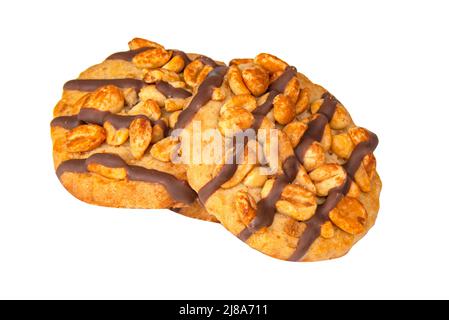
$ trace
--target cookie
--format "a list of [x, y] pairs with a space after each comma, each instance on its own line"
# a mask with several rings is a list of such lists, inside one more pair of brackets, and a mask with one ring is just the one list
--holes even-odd
[[[188, 106], [179, 116], [175, 128], [182, 129], [181, 140], [188, 139], [189, 143], [183, 143], [182, 152], [190, 155], [184, 158], [187, 168], [188, 183], [198, 194], [201, 202], [209, 213], [216, 217], [228, 230], [251, 247], [265, 254], [279, 259], [293, 261], [313, 261], [336, 258], [346, 254], [355, 243], [365, 235], [375, 222], [378, 210], [381, 182], [376, 170], [376, 160], [373, 154], [379, 140], [374, 133], [355, 125], [348, 111], [338, 99], [322, 87], [313, 83], [294, 67], [272, 55], [263, 53], [252, 59], [236, 59], [230, 62], [230, 67], [220, 69], [220, 80], [213, 84], [226, 94], [224, 101], [211, 101], [211, 91], [199, 89]], [[212, 163], [204, 160], [194, 161], [195, 152], [189, 149], [199, 147], [190, 142], [191, 137], [198, 133], [198, 127], [204, 136], [199, 140], [201, 149], [211, 150], [211, 131], [222, 135], [215, 155], [221, 154], [220, 162]], [[256, 161], [249, 161], [249, 155], [261, 153], [264, 157], [257, 157]], [[263, 131], [271, 133], [268, 138], [262, 139], [257, 135]], [[234, 142], [243, 136], [239, 145]], [[226, 148], [229, 144], [234, 146], [230, 149]]]
[[186, 166], [170, 163], [170, 157], [175, 151], [177, 140], [168, 136], [175, 120], [190, 100], [196, 89], [208, 78], [209, 74], [218, 64], [213, 60], [202, 55], [188, 54], [178, 50], [169, 50], [158, 44], [144, 39], [136, 38], [129, 42], [130, 50], [113, 54], [104, 61], [85, 70], [78, 78], [65, 83], [62, 97], [54, 109], [54, 118], [51, 122], [51, 134], [53, 142], [53, 154], [55, 170], [60, 181], [69, 192], [79, 199], [92, 204], [114, 207], [139, 208], [172, 208], [185, 215], [211, 221], [217, 221], [199, 205], [196, 194], [186, 181]]

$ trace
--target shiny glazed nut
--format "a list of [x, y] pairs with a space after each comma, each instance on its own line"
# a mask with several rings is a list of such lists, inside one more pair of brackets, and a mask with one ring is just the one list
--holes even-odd
[[88, 125], [81, 125], [69, 131], [67, 135], [67, 150], [70, 152], [84, 152], [92, 150], [96, 148], [101, 145], [106, 138], [106, 134], [104, 129], [97, 125], [86, 124]]
[[172, 99], [167, 99], [165, 102], [165, 110], [168, 112], [172, 112], [180, 110], [183, 110], [187, 103], [185, 99], [180, 99], [170, 98]]
[[151, 124], [148, 120], [141, 118], [137, 118], [132, 121], [129, 130], [130, 145], [131, 153], [135, 159], [141, 159], [143, 156], [146, 150], [150, 144], [152, 139], [152, 129]]
[[160, 125], [156, 124], [153, 128], [152, 134], [152, 138], [151, 143], [156, 143], [163, 139], [165, 137], [164, 134], [164, 127], [163, 129]]

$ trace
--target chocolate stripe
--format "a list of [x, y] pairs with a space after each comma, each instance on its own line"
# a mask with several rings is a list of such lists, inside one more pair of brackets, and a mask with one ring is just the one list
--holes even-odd
[[145, 51], [156, 48], [154, 47], [144, 47], [138, 49], [120, 52], [117, 52], [113, 54], [106, 58], [106, 60], [120, 60], [129, 61], [131, 62], [135, 56]]
[[193, 97], [190, 103], [186, 109], [179, 115], [178, 121], [176, 124], [175, 129], [181, 129], [186, 127], [194, 117], [199, 110], [206, 104], [211, 100], [213, 92], [215, 88], [221, 87], [228, 68], [224, 66], [218, 66], [213, 70], [209, 73], [205, 80], [199, 86], [197, 94]]
[[282, 175], [276, 179], [271, 190], [267, 197], [259, 201], [257, 205], [257, 211], [256, 216], [245, 230], [241, 232], [238, 236], [242, 241], [246, 241], [254, 232], [256, 232], [262, 228], [270, 226], [273, 222], [276, 211], [276, 203], [281, 197], [283, 191], [286, 186], [294, 181], [299, 170], [299, 163], [294, 155], [286, 159], [283, 165], [283, 175]]
[[81, 108], [79, 115], [65, 116], [57, 117], [52, 120], [51, 125], [53, 127], [61, 127], [65, 129], [70, 130], [80, 125], [88, 123], [91, 124], [95, 124], [103, 126], [105, 122], [109, 122], [115, 129], [129, 128], [132, 121], [138, 118], [142, 118], [150, 122], [154, 126], [158, 126], [162, 128], [166, 136], [168, 132], [168, 127], [166, 123], [162, 120], [153, 121], [144, 115], [122, 115], [114, 114], [110, 112], [106, 111], [102, 111], [92, 108]]
[[177, 88], [166, 82], [162, 81], [158, 81], [156, 84], [156, 87], [165, 97], [170, 98], [175, 98], [184, 99], [190, 97], [192, 94], [188, 91], [182, 88]]
[[62, 116], [54, 118], [51, 122], [51, 127], [61, 127], [70, 130], [78, 126], [83, 124], [83, 122], [79, 120], [77, 116], [73, 115], [74, 116]]
[[214, 68], [218, 66], [218, 64], [212, 59], [206, 56], [202, 55], [201, 55], [195, 59], [200, 61], [205, 65], [206, 65], [210, 66]]
[[63, 172], [89, 173], [87, 168], [90, 163], [96, 163], [111, 168], [123, 168], [126, 170], [128, 179], [132, 181], [138, 181], [158, 184], [163, 185], [171, 197], [176, 201], [188, 204], [193, 203], [196, 198], [196, 194], [185, 181], [182, 181], [170, 174], [152, 169], [148, 169], [140, 166], [131, 165], [127, 165], [125, 161], [117, 155], [104, 153], [106, 154], [95, 154], [84, 160], [82, 159], [75, 159], [62, 162], [56, 171], [58, 178], [61, 179]]
[[90, 92], [94, 91], [99, 88], [108, 85], [113, 85], [123, 89], [130, 88], [140, 91], [146, 84], [144, 81], [136, 79], [130, 78], [125, 78], [121, 79], [79, 79], [71, 80], [65, 83], [63, 89], [66, 90], [74, 90], [81, 91]]
[[306, 229], [300, 238], [296, 249], [289, 259], [291, 261], [297, 261], [303, 258], [316, 239], [320, 236], [321, 230], [321, 225], [325, 222], [329, 220], [329, 214], [337, 205], [342, 198], [349, 192], [351, 184], [354, 179], [354, 175], [360, 166], [364, 157], [374, 151], [378, 144], [378, 138], [375, 134], [370, 132], [370, 136], [368, 140], [360, 143], [356, 146], [347, 162], [344, 166], [348, 176], [345, 182], [342, 186], [330, 190], [329, 194], [324, 203], [318, 206], [314, 216], [306, 222]]

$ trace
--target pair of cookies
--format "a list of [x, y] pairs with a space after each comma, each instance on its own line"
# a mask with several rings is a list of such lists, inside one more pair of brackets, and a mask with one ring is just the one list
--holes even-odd
[[375, 134], [354, 124], [347, 110], [335, 97], [320, 86], [314, 84], [292, 66], [270, 54], [259, 54], [255, 59], [234, 59], [227, 65], [204, 56], [165, 48], [154, 42], [137, 38], [129, 42], [130, 51], [114, 53], [101, 63], [86, 70], [77, 79], [66, 82], [61, 100], [55, 107], [51, 129], [55, 169], [60, 181], [71, 194], [86, 202], [104, 206], [134, 208], [169, 208], [192, 217], [218, 222], [253, 248], [273, 257], [294, 261], [313, 261], [334, 258], [345, 254], [374, 224], [377, 214], [381, 183], [376, 171], [376, 162], [373, 152], [378, 142]]

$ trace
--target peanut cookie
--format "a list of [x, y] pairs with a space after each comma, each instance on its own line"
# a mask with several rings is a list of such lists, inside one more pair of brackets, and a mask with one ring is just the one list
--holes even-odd
[[186, 183], [186, 170], [184, 165], [171, 163], [170, 158], [176, 147], [177, 140], [169, 136], [177, 117], [187, 105], [193, 94], [208, 76], [213, 78], [214, 74], [210, 72], [219, 64], [208, 57], [166, 49], [157, 43], [138, 38], [129, 42], [130, 50], [113, 54], [100, 64], [93, 66], [81, 73], [78, 79], [68, 81], [65, 85], [62, 97], [54, 109], [54, 118], [51, 123], [54, 163], [57, 175], [67, 190], [82, 201], [103, 206], [135, 208], [174, 208], [182, 214], [210, 221], [217, 220], [206, 212], [198, 202], [196, 192]]
[[[209, 213], [215, 216], [228, 230], [255, 249], [276, 258], [293, 261], [314, 261], [339, 257], [345, 254], [374, 224], [378, 211], [381, 182], [376, 171], [376, 160], [373, 153], [378, 143], [377, 135], [363, 128], [356, 126], [343, 104], [322, 87], [313, 83], [293, 67], [273, 55], [263, 53], [252, 59], [235, 59], [230, 62], [230, 67], [223, 70], [224, 79], [221, 88], [226, 97], [222, 102], [212, 101], [210, 93], [199, 90], [186, 109], [179, 115], [175, 128], [184, 130], [180, 135], [183, 142], [182, 153], [190, 153], [186, 160], [188, 181]], [[219, 147], [214, 150], [214, 157], [221, 154], [221, 162], [207, 163], [203, 158], [204, 154], [210, 155], [211, 132], [220, 132]], [[198, 148], [191, 141], [199, 127], [203, 135], [200, 140], [201, 148], [206, 150], [200, 161], [193, 160], [196, 153], [189, 148]], [[274, 133], [262, 140], [259, 135], [262, 131]], [[263, 154], [254, 161], [249, 161], [250, 154]], [[235, 143], [240, 138], [241, 144]]]

